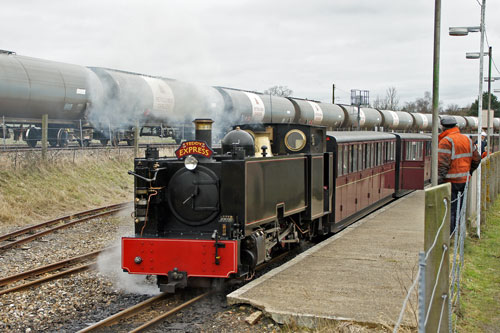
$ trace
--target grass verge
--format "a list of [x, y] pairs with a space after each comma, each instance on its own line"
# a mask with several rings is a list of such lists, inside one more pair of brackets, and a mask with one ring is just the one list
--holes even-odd
[[49, 162], [42, 162], [39, 158], [26, 166], [15, 168], [0, 168], [0, 223], [1, 227], [10, 226], [20, 226], [26, 224], [34, 223], [95, 207], [132, 200], [133, 196], [133, 177], [128, 175], [127, 170], [133, 169], [133, 152], [126, 153], [122, 152], [120, 156], [113, 153], [82, 155], [74, 162], [70, 159], [53, 160]]
[[481, 239], [467, 237], [465, 247], [465, 269], [461, 281], [461, 292], [460, 313], [457, 324], [457, 330], [460, 332], [500, 332], [500, 198], [489, 210], [486, 217], [486, 225], [481, 228], [482, 235]]

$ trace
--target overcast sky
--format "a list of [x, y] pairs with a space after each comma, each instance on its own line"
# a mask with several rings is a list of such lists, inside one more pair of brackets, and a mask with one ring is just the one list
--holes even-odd
[[[95, 0], [77, 1], [25, 0], [20, 1], [3, 1], [0, 13], [0, 48], [14, 51], [22, 55], [88, 66], [100, 66], [162, 76], [210, 85], [216, 85], [260, 91], [274, 85], [286, 85], [294, 91], [294, 96], [330, 102], [332, 82], [336, 85], [336, 103], [350, 103], [350, 89], [369, 90], [372, 102], [377, 96], [384, 97], [388, 87], [396, 87], [401, 103], [423, 97], [425, 91], [432, 91], [432, 76], [434, 0], [389, 0], [368, 1], [352, 0], [266, 1], [258, 0], [246, 1], [230, 0], [166, 1], [111, 1]], [[452, 103], [464, 106], [477, 99], [479, 80], [479, 60], [465, 60], [465, 52], [479, 51], [480, 33], [473, 33], [466, 37], [448, 37], [448, 26], [478, 26], [480, 22], [480, 6], [476, 0], [442, 0], [440, 98], [445, 106]], [[486, 0], [486, 31], [497, 65], [500, 70], [500, 1]], [[493, 83], [493, 88], [500, 89], [500, 83]], [[485, 57], [485, 75], [488, 62]], [[493, 75], [500, 76], [494, 68]]]

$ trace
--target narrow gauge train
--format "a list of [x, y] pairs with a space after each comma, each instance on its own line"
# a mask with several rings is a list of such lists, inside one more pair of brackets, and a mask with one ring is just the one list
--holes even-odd
[[135, 176], [135, 236], [122, 238], [122, 269], [131, 274], [156, 275], [159, 288], [163, 291], [171, 292], [189, 285], [201, 286], [230, 279], [248, 279], [252, 277], [256, 267], [272, 258], [276, 253], [303, 240], [339, 231], [360, 217], [398, 196], [415, 189], [422, 189], [430, 177], [430, 136], [421, 134], [398, 134], [379, 132], [331, 132], [320, 126], [300, 124], [243, 124], [225, 135], [219, 152], [212, 154], [210, 120], [197, 120], [196, 125], [196, 140], [182, 143], [173, 158], [160, 157], [157, 148], [147, 148], [145, 158], [135, 158], [135, 170], [128, 172]]

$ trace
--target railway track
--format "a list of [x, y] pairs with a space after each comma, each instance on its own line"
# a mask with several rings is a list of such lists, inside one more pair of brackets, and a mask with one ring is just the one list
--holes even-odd
[[[110, 330], [134, 332], [141, 332], [154, 325], [162, 321], [166, 318], [177, 313], [186, 307], [196, 302], [213, 293], [213, 291], [208, 291], [178, 305], [160, 305], [161, 302], [171, 298], [172, 294], [163, 293], [150, 298], [142, 302], [123, 310], [79, 331], [79, 333], [99, 331], [103, 329]], [[130, 327], [134, 324], [124, 322], [126, 319], [148, 311], [154, 312], [153, 308], [156, 306], [162, 309], [167, 307], [168, 311], [163, 311], [141, 325], [130, 330]], [[266, 263], [256, 267], [256, 271], [262, 271], [270, 265], [284, 258], [290, 252], [285, 252]], [[140, 318], [135, 320], [131, 322], [141, 322]], [[120, 327], [113, 327], [121, 325]]]
[[[54, 263], [40, 267], [24, 272], [5, 277], [0, 279], [0, 291], [0, 295], [22, 290], [32, 286], [38, 285], [42, 283], [90, 269], [96, 264], [95, 258], [102, 252], [109, 250], [110, 249], [106, 249], [96, 251], [86, 254], [70, 258]], [[26, 281], [22, 284], [15, 284], [20, 281]]]
[[70, 226], [97, 218], [113, 215], [132, 203], [129, 202], [111, 205], [110, 205], [73, 214], [61, 217], [28, 227], [0, 236], [0, 248], [0, 252], [17, 246], [64, 228], [70, 227]]
[[[148, 310], [152, 310], [155, 305], [157, 305], [166, 299], [170, 299], [169, 294], [163, 293], [161, 294], [150, 298], [144, 301], [119, 312], [79, 331], [79, 333], [97, 331], [105, 327], [110, 330], [113, 330], [112, 325], [118, 325], [123, 321], [128, 318]], [[128, 331], [131, 332], [141, 332], [150, 327], [160, 322], [170, 316], [177, 313], [186, 307], [194, 303], [199, 301], [212, 293], [213, 292], [206, 292], [174, 306], [167, 306], [168, 310], [164, 311], [145, 322], [139, 326]], [[133, 324], [127, 324], [127, 326], [131, 326]], [[123, 331], [122, 327], [119, 331]], [[164, 309], [164, 306], [160, 307]]]

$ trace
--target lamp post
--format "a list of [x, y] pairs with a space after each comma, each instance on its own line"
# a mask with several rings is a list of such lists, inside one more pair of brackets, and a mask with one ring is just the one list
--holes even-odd
[[433, 123], [432, 121], [431, 162], [431, 186], [438, 186], [438, 150], [439, 106], [439, 74], [440, 52], [440, 41], [441, 19], [441, 0], [435, 0], [434, 32], [433, 64], [433, 83], [432, 106], [432, 115]]
[[[487, 54], [489, 58], [488, 77], [483, 80], [488, 83], [488, 97], [487, 120], [487, 151], [489, 156], [490, 151], [491, 139], [491, 130], [492, 126], [491, 111], [490, 113], [491, 107], [491, 82], [496, 80], [500, 80], [500, 77], [491, 77], [492, 53], [492, 47], [490, 46]], [[466, 52], [466, 59], [478, 59], [480, 56], [480, 52]]]
[[[486, 0], [482, 0], [481, 9], [481, 15], [480, 26], [468, 27], [449, 27], [449, 34], [452, 36], [466, 36], [470, 32], [481, 32], [479, 58], [480, 62], [479, 75], [479, 83], [478, 106], [478, 125], [477, 142], [481, 143], [482, 121], [482, 101], [483, 79], [484, 46], [485, 26], [485, 14]], [[477, 236], [480, 237], [481, 213], [481, 163], [477, 169], [476, 173], [477, 177], [476, 201], [477, 226]]]

